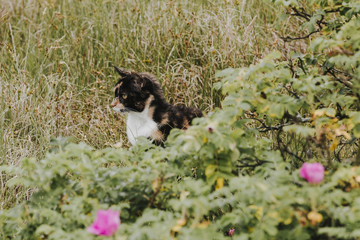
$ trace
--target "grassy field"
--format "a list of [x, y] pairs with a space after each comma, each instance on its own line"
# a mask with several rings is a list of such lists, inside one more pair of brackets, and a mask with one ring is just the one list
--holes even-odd
[[[159, 79], [170, 102], [196, 106], [207, 112], [219, 106], [221, 96], [213, 90], [212, 86], [215, 81], [214, 75], [216, 71], [229, 67], [247, 66], [256, 62], [271, 50], [298, 47], [285, 45], [278, 36], [292, 28], [291, 24], [282, 27], [282, 33], [275, 29], [278, 9], [262, 0], [222, 1], [176, 0], [172, 1], [114, 0], [101, 1], [97, 0], [72, 1], [40, 0], [0, 0], [0, 163], [18, 164], [22, 157], [41, 157], [49, 147], [50, 137], [65, 136], [72, 136], [78, 141], [83, 141], [97, 148], [112, 146], [116, 143], [123, 142], [124, 146], [128, 146], [125, 134], [124, 116], [119, 115], [112, 111], [109, 106], [113, 96], [112, 89], [117, 77], [112, 67], [114, 65], [138, 71], [145, 71], [155, 74]], [[10, 177], [1, 173], [0, 209], [6, 208], [29, 196], [31, 190], [16, 188], [8, 188], [6, 184]]]

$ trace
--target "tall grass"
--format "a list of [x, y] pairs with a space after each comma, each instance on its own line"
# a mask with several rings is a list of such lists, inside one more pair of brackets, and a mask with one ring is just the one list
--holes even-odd
[[[216, 70], [232, 67], [246, 66], [256, 62], [279, 44], [279, 39], [275, 33], [274, 26], [277, 16], [273, 5], [261, 0], [224, 1], [188, 0], [158, 1], [148, 0], [84, 0], [80, 1], [68, 0], [0, 0], [0, 163], [17, 165], [22, 157], [41, 157], [47, 150], [51, 136], [72, 136], [80, 141], [84, 141], [98, 148], [110, 146], [117, 142], [127, 143], [125, 134], [124, 117], [113, 112], [108, 106], [113, 96], [112, 89], [117, 77], [113, 70], [112, 65], [134, 70], [151, 72], [158, 77], [170, 102], [196, 106], [207, 112], [218, 106], [222, 96], [213, 91], [214, 75]], [[29, 195], [29, 190], [8, 187], [7, 182], [10, 177], [1, 172], [1, 202], [0, 209], [11, 205]]]

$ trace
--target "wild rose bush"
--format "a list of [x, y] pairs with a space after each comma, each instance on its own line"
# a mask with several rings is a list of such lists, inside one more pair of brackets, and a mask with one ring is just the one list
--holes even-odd
[[[254, 169], [252, 175], [240, 174], [226, 178], [223, 186], [218, 186], [217, 181], [210, 185], [205, 173], [194, 176], [194, 170], [188, 166], [178, 167], [177, 160], [190, 156], [180, 148], [176, 151], [155, 147], [145, 142], [131, 150], [117, 149], [95, 150], [84, 144], [69, 143], [49, 153], [44, 160], [24, 159], [22, 169], [6, 169], [18, 175], [12, 184], [23, 184], [28, 187], [37, 187], [37, 192], [33, 194], [31, 201], [24, 202], [11, 209], [2, 212], [0, 218], [2, 239], [14, 237], [28, 239], [97, 239], [97, 236], [88, 231], [96, 222], [99, 210], [108, 209], [120, 212], [121, 223], [116, 231], [112, 232], [115, 239], [216, 239], [229, 237], [229, 230], [234, 229], [233, 238], [258, 238], [262, 239], [277, 238], [307, 239], [331, 236], [346, 236], [350, 239], [358, 236], [360, 189], [360, 168], [339, 165], [328, 173], [320, 184], [314, 185], [301, 178], [299, 169], [291, 172], [279, 153], [267, 154], [268, 163]], [[206, 130], [206, 126], [199, 125], [195, 127]], [[231, 168], [236, 172], [237, 166]]]
[[[0, 239], [94, 239], [107, 238], [95, 235], [111, 235], [115, 239], [314, 239], [360, 239], [360, 179], [358, 139], [360, 135], [359, 83], [360, 64], [359, 59], [360, 37], [359, 20], [360, 4], [356, 1], [328, 1], [324, 0], [288, 1], [277, 0], [273, 3], [288, 6], [288, 14], [302, 20], [302, 30], [282, 37], [284, 41], [302, 41], [304, 45], [309, 37], [314, 37], [304, 53], [283, 53], [277, 50], [256, 65], [240, 69], [227, 69], [217, 74], [220, 79], [215, 88], [221, 90], [225, 97], [221, 108], [211, 113], [207, 118], [196, 119], [193, 126], [186, 131], [173, 130], [164, 148], [154, 146], [145, 139], [130, 149], [109, 149], [96, 150], [83, 143], [76, 144], [62, 139], [54, 139], [54, 146], [42, 160], [24, 158], [21, 167], [1, 166], [0, 170], [16, 176], [7, 185], [15, 187], [19, 185], [37, 190], [30, 199], [0, 213]], [[108, 224], [96, 214], [107, 209], [120, 214], [119, 222]], [[92, 231], [101, 229], [107, 230], [112, 225], [110, 232]]]

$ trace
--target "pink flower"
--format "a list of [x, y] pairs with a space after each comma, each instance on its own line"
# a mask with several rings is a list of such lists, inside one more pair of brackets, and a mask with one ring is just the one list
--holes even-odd
[[97, 217], [96, 219], [91, 226], [87, 228], [87, 231], [93, 234], [97, 235], [110, 236], [114, 234], [118, 228], [120, 224], [120, 212], [118, 211], [113, 211], [109, 209], [110, 210], [99, 210], [97, 213]]
[[319, 183], [323, 180], [324, 176], [324, 168], [322, 164], [320, 163], [304, 163], [301, 168], [300, 171], [300, 175], [301, 177], [306, 179], [308, 182], [313, 183]]
[[233, 228], [231, 229], [230, 229], [228, 233], [230, 237], [232, 237], [235, 231], [235, 229]]

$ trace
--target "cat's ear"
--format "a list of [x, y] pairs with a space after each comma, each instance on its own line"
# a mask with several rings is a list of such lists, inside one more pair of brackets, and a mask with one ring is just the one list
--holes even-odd
[[141, 75], [134, 73], [139, 77], [135, 78], [135, 81], [138, 87], [141, 89], [146, 85], [147, 79], [143, 78]]
[[117, 72], [118, 72], [121, 77], [125, 77], [131, 74], [131, 73], [123, 69], [119, 68], [115, 66], [114, 67]]

